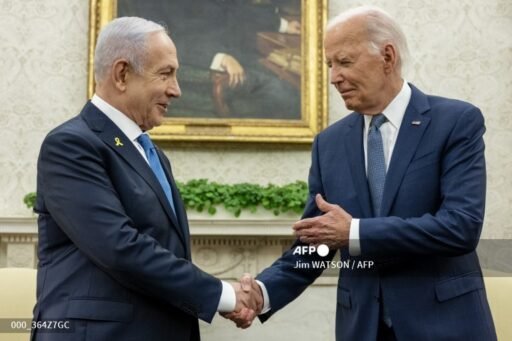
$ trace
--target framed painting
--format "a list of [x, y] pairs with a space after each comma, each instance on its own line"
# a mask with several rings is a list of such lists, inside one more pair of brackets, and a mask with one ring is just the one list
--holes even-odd
[[96, 39], [101, 28], [114, 18], [121, 16], [138, 16], [160, 23], [166, 27], [177, 48], [179, 62], [178, 79], [182, 93], [181, 97], [172, 102], [163, 124], [150, 132], [153, 139], [163, 141], [216, 141], [310, 143], [318, 132], [324, 128], [327, 122], [327, 73], [323, 57], [322, 41], [327, 9], [327, 0], [310, 1], [305, 0], [90, 0], [90, 12], [88, 94], [90, 98], [94, 92], [93, 62]]

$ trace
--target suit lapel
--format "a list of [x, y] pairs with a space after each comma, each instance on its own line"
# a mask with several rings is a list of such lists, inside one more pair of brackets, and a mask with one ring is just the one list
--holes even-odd
[[[180, 196], [178, 188], [173, 177], [171, 168], [170, 168], [168, 163], [164, 161], [165, 159], [162, 151], [157, 147], [156, 149], [161, 163], [165, 171], [170, 185], [172, 190], [173, 199], [177, 217], [178, 225], [186, 241], [190, 241], [190, 235], [189, 231], [188, 222], [184, 205], [183, 206], [183, 201]], [[188, 259], [191, 259], [191, 252], [189, 243], [185, 243]]]
[[83, 117], [93, 131], [122, 158], [144, 179], [149, 186], [156, 194], [165, 211], [178, 233], [184, 244], [188, 247], [187, 238], [186, 240], [182, 230], [179, 226], [177, 219], [173, 212], [162, 188], [156, 177], [151, 169], [130, 140], [124, 134], [110, 119], [91, 103], [89, 101], [82, 112]]
[[355, 118], [349, 126], [345, 136], [345, 146], [352, 177], [363, 215], [362, 217], [372, 217], [371, 207], [371, 203], [368, 184], [366, 175], [365, 166], [363, 146], [363, 126], [364, 124], [363, 115], [359, 114], [356, 114]]
[[422, 137], [430, 122], [430, 117], [422, 115], [430, 109], [426, 95], [410, 84], [412, 92], [410, 101], [407, 107], [399, 132], [386, 177], [382, 201], [381, 214], [385, 216], [389, 215], [395, 197], [397, 193], [406, 171], [417, 149]]

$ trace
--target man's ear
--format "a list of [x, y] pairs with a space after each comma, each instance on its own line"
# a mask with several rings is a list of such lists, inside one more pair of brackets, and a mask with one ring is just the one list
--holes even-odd
[[384, 70], [386, 73], [390, 73], [394, 70], [395, 70], [397, 63], [397, 58], [398, 58], [396, 49], [394, 45], [390, 44], [386, 44], [383, 48], [381, 52], [383, 57], [384, 65]]
[[112, 80], [118, 90], [124, 92], [126, 89], [126, 84], [130, 70], [130, 66], [127, 60], [123, 59], [120, 59], [115, 61], [112, 67]]

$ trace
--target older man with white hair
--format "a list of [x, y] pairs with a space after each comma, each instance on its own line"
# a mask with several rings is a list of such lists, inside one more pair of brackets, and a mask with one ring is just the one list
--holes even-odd
[[[198, 318], [210, 323], [216, 312], [240, 311], [244, 307], [245, 318], [249, 320], [262, 303], [259, 288], [226, 283], [202, 271], [191, 262], [190, 235], [185, 210], [173, 177], [169, 160], [152, 142], [147, 131], [161, 124], [170, 104], [181, 94], [177, 79], [178, 57], [174, 43], [161, 25], [138, 17], [126, 17], [113, 20], [100, 33], [95, 53], [96, 94], [85, 105], [80, 114], [51, 131], [43, 142], [38, 162], [37, 199], [35, 210], [39, 215], [39, 258], [37, 282], [37, 303], [34, 309], [34, 326], [32, 340], [70, 341], [75, 340], [155, 340], [200, 341]], [[62, 329], [46, 326], [65, 326]]]
[[[402, 78], [402, 70], [407, 54], [407, 43], [400, 27], [389, 14], [375, 7], [361, 7], [344, 12], [330, 22], [327, 28], [324, 42], [326, 62], [329, 67], [331, 81], [352, 113], [321, 132], [314, 141], [309, 179], [309, 199], [302, 219], [293, 226], [298, 241], [272, 265], [257, 276], [265, 296], [264, 310], [260, 318], [264, 321], [297, 297], [327, 268], [338, 249], [344, 262], [339, 277], [336, 320], [336, 340], [374, 341], [379, 340], [497, 340], [476, 251], [483, 223], [485, 199], [484, 119], [479, 109], [469, 103], [425, 94]], [[326, 258], [317, 253], [295, 252], [307, 245], [326, 245], [331, 251]], [[228, 316], [238, 322], [236, 313]]]

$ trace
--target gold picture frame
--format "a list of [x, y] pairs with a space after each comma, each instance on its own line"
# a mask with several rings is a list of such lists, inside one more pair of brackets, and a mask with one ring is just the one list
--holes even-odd
[[[200, 117], [173, 117], [166, 118], [161, 126], [155, 128], [150, 132], [153, 139], [161, 141], [224, 142], [249, 142], [306, 144], [311, 143], [315, 135], [327, 125], [327, 69], [323, 59], [323, 49], [322, 45], [323, 33], [327, 15], [327, 0], [300, 0], [301, 33], [300, 38], [300, 75], [297, 80], [300, 85], [300, 116], [295, 119], [237, 118], [222, 117], [216, 118]], [[90, 0], [89, 54], [88, 69], [88, 98], [92, 97], [94, 90], [93, 61], [97, 35], [102, 27], [117, 16], [117, 0]]]

